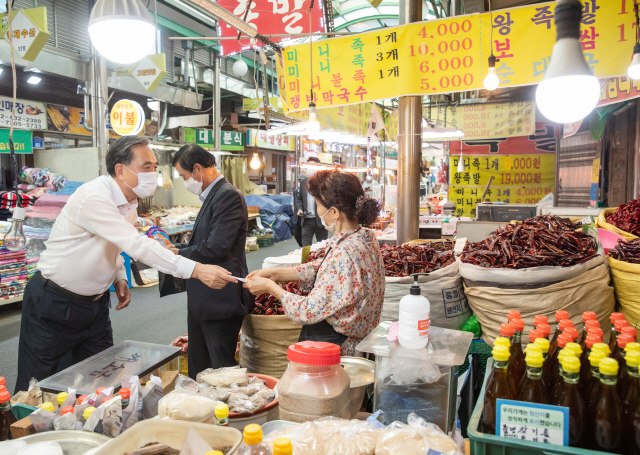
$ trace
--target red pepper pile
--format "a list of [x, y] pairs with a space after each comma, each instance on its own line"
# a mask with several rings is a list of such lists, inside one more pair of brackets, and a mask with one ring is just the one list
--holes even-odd
[[315, 260], [324, 258], [326, 254], [326, 248], [320, 248], [310, 253], [308, 257], [306, 263], [310, 262], [315, 261]]
[[637, 264], [640, 264], [640, 237], [639, 239], [635, 239], [629, 242], [626, 242], [620, 239], [618, 242], [617, 246], [609, 251], [609, 256], [620, 261]]
[[520, 224], [509, 224], [492, 233], [489, 238], [477, 243], [468, 243], [460, 257], [461, 261], [487, 268], [512, 268], [517, 269], [542, 266], [559, 266], [566, 267], [585, 262], [597, 256], [597, 246], [594, 238], [576, 230], [581, 226], [559, 217], [549, 216], [540, 216], [526, 220]]
[[433, 242], [427, 245], [405, 246], [384, 245], [380, 248], [384, 263], [385, 269], [385, 276], [390, 277], [405, 277], [415, 273], [429, 273], [452, 264], [455, 260], [453, 249], [454, 241], [446, 241], [444, 242]]
[[625, 204], [621, 204], [614, 212], [608, 213], [605, 216], [607, 222], [624, 231], [640, 237], [640, 198], [632, 200]]
[[[284, 309], [280, 301], [276, 299], [276, 297], [269, 294], [263, 294], [255, 298], [256, 305], [250, 314], [263, 315], [284, 315]], [[297, 282], [291, 282], [287, 284], [279, 284], [285, 291], [299, 295], [307, 295], [308, 293], [301, 290]]]

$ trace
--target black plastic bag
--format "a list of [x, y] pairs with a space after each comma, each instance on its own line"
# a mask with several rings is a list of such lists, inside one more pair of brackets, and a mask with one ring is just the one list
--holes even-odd
[[484, 379], [484, 374], [481, 369], [480, 355], [475, 352], [469, 355], [471, 358], [469, 363], [468, 374], [466, 378], [460, 394], [461, 401], [458, 410], [458, 416], [460, 421], [461, 433], [463, 438], [468, 438], [467, 429], [477, 401], [479, 397]]
[[175, 278], [174, 276], [160, 272], [158, 273], [159, 279], [159, 287], [160, 297], [181, 293], [186, 291], [186, 280], [179, 278]]

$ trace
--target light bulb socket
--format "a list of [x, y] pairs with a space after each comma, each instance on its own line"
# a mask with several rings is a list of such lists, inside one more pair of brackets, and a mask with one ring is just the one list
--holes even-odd
[[13, 211], [12, 218], [16, 220], [24, 220], [26, 217], [26, 208], [24, 207], [15, 207]]
[[633, 53], [635, 57], [635, 54], [640, 54], [640, 43], [636, 43], [634, 46]]
[[580, 22], [582, 18], [582, 3], [578, 0], [560, 0], [555, 9], [555, 15], [554, 20], [557, 32], [556, 41], [566, 38], [580, 40]]
[[488, 62], [489, 68], [495, 68], [497, 60], [495, 56], [492, 54], [491, 54], [488, 59]]

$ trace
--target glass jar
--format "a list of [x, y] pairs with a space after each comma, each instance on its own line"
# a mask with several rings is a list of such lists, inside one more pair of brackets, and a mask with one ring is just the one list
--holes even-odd
[[303, 341], [289, 347], [287, 357], [289, 361], [288, 367], [278, 384], [280, 419], [295, 422], [306, 422], [329, 416], [345, 419], [350, 419], [350, 377], [340, 365], [340, 347], [332, 343], [308, 341]]

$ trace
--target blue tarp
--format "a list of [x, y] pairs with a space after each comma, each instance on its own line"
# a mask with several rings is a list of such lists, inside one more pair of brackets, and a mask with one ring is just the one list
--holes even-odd
[[290, 239], [292, 236], [289, 226], [290, 217], [284, 211], [284, 207], [276, 201], [266, 196], [249, 195], [245, 197], [247, 205], [252, 206], [258, 206], [262, 223], [266, 227], [271, 228], [274, 232], [274, 240], [277, 242]]
[[249, 206], [258, 206], [261, 215], [275, 215], [283, 213], [284, 207], [280, 203], [265, 196], [259, 196], [251, 194], [245, 197], [246, 203]]
[[267, 195], [270, 199], [275, 201], [280, 204], [284, 207], [284, 213], [288, 215], [289, 217], [293, 217], [293, 196], [286, 194], [282, 194], [278, 195]]

